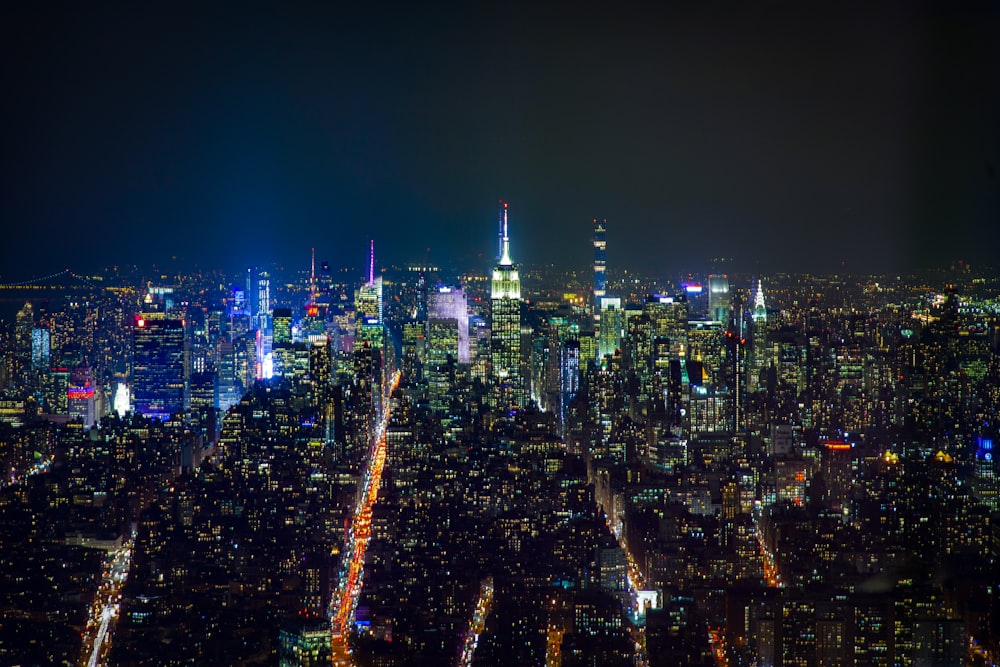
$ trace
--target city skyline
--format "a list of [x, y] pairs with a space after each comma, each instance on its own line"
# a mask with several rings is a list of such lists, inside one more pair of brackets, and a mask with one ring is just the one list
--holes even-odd
[[191, 12], [180, 8], [64, 8], [58, 15], [28, 5], [6, 10], [3, 83], [14, 101], [0, 113], [5, 153], [0, 206], [6, 241], [0, 259], [0, 280], [21, 280], [67, 265], [84, 271], [134, 258], [136, 263], [224, 266], [298, 262], [304, 245], [325, 248], [332, 264], [354, 264], [360, 246], [375, 236], [386, 262], [431, 261], [490, 267], [493, 203], [508, 198], [522, 234], [514, 251], [524, 264], [589, 265], [592, 219], [608, 219], [609, 265], [650, 271], [677, 266], [704, 268], [711, 257], [730, 257], [745, 271], [896, 272], [966, 261], [988, 263], [1000, 233], [1000, 187], [997, 180], [1000, 75], [990, 54], [1000, 32], [997, 7], [982, 3], [823, 8], [613, 9], [581, 5], [572, 13], [529, 7], [353, 9], [301, 7], [294, 10], [221, 4]]
[[212, 661], [286, 667], [450, 664], [633, 667], [767, 665], [990, 665], [997, 652], [999, 479], [993, 457], [1000, 397], [1000, 277], [967, 264], [927, 277], [756, 275], [753, 281], [730, 273], [651, 280], [636, 273], [610, 280], [599, 303], [586, 295], [604, 282], [604, 222], [593, 224], [594, 266], [574, 272], [536, 270], [527, 281], [510, 242], [522, 232], [501, 203], [498, 256], [491, 276], [470, 273], [459, 288], [430, 272], [396, 268], [375, 272], [371, 239], [365, 275], [326, 270], [322, 262], [287, 278], [262, 267], [243, 268], [234, 281], [216, 271], [127, 281], [114, 274], [1, 290], [0, 300], [23, 303], [13, 322], [0, 321], [0, 591], [0, 655], [10, 664], [150, 665]]

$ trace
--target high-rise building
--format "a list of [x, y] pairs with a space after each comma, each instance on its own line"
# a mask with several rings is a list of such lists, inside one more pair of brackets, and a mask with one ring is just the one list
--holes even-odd
[[31, 365], [33, 369], [39, 370], [48, 368], [50, 364], [51, 339], [49, 327], [37, 327], [32, 329], [31, 354]]
[[33, 348], [34, 314], [34, 308], [30, 302], [26, 302], [24, 306], [16, 315], [14, 337], [14, 360], [13, 377], [15, 384], [20, 385], [26, 380], [31, 367]]
[[215, 372], [205, 371], [192, 374], [189, 383], [190, 388], [189, 411], [189, 424], [194, 430], [207, 437], [210, 441], [214, 442], [217, 435], [217, 424], [215, 410]]
[[439, 412], [445, 411], [450, 401], [449, 397], [458, 363], [468, 364], [470, 359], [469, 348], [468, 310], [466, 296], [462, 288], [440, 285], [430, 292], [427, 306], [426, 343], [426, 361], [424, 370], [427, 381], [431, 408]]
[[455, 369], [459, 354], [459, 332], [455, 319], [431, 317], [427, 324], [427, 355], [425, 369], [425, 375], [428, 385], [429, 400], [431, 409], [439, 412], [445, 411], [448, 406]]
[[621, 349], [622, 341], [622, 331], [624, 324], [621, 299], [616, 297], [602, 297], [598, 311], [599, 337], [598, 357], [602, 358], [608, 355], [614, 355], [617, 350]]
[[765, 300], [762, 285], [762, 281], [758, 278], [758, 283], [754, 291], [753, 306], [751, 314], [752, 324], [752, 341], [750, 370], [747, 383], [750, 391], [756, 391], [760, 386], [761, 376], [767, 365], [768, 360], [767, 337], [767, 314]]
[[81, 365], [73, 370], [70, 375], [71, 383], [67, 390], [67, 400], [70, 419], [81, 421], [85, 429], [91, 428], [97, 421], [95, 390], [92, 369], [86, 365]]
[[273, 369], [272, 352], [273, 333], [270, 292], [270, 277], [268, 271], [262, 271], [251, 268], [248, 272], [247, 281], [247, 297], [249, 316], [250, 330], [254, 332], [255, 349], [254, 370], [255, 380], [270, 378]]
[[183, 410], [184, 388], [184, 325], [182, 320], [165, 317], [162, 313], [143, 313], [136, 318], [132, 327], [134, 356], [133, 371], [133, 404], [136, 412], [150, 418], [165, 420]]
[[494, 393], [494, 400], [497, 407], [524, 406], [526, 394], [521, 369], [521, 296], [519, 271], [510, 256], [507, 220], [507, 203], [503, 204], [503, 231], [501, 259], [493, 269], [491, 287], [491, 376]]
[[453, 320], [457, 331], [457, 340], [458, 344], [456, 361], [460, 363], [470, 363], [469, 334], [469, 321], [467, 297], [462, 288], [439, 285], [436, 290], [431, 291], [429, 295], [427, 313], [429, 319], [446, 320]]
[[314, 408], [321, 415], [331, 395], [332, 389], [332, 366], [330, 346], [328, 342], [318, 341], [309, 347], [309, 374], [312, 385], [312, 403]]
[[708, 286], [709, 288], [709, 319], [721, 322], [725, 328], [728, 325], [732, 311], [730, 296], [730, 287], [727, 275], [721, 275], [715, 274], [709, 276]]
[[292, 340], [292, 311], [288, 308], [275, 308], [273, 311], [273, 345], [291, 344]]
[[376, 277], [374, 271], [374, 244], [372, 240], [370, 248], [370, 260], [367, 281], [358, 288], [355, 296], [356, 340], [370, 342], [375, 349], [382, 349], [385, 345], [385, 336], [383, 314], [383, 280], [381, 276]]
[[560, 384], [558, 422], [561, 436], [565, 437], [566, 431], [566, 425], [570, 403], [576, 395], [579, 389], [580, 369], [580, 341], [572, 339], [567, 341], [560, 347]]
[[977, 441], [977, 446], [973, 479], [973, 488], [976, 495], [982, 504], [994, 511], [1000, 507], [997, 478], [993, 454], [993, 439], [980, 436]]
[[593, 289], [594, 301], [594, 322], [600, 324], [600, 312], [602, 305], [602, 299], [606, 294], [607, 279], [606, 272], [606, 219], [600, 219], [594, 218], [593, 222], [594, 228], [593, 244], [594, 248], [594, 285]]

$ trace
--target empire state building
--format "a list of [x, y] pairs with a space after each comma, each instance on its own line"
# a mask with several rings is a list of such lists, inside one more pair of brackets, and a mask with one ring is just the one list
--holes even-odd
[[508, 204], [504, 202], [501, 209], [502, 221], [502, 243], [500, 260], [493, 270], [491, 285], [491, 375], [494, 403], [498, 409], [510, 407], [525, 407], [526, 395], [521, 369], [520, 337], [521, 333], [521, 297], [519, 271], [510, 258], [507, 214]]

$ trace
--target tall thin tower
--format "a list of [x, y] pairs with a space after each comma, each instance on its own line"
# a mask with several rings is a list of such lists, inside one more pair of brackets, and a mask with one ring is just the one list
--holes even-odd
[[593, 242], [594, 250], [594, 284], [593, 288], [594, 300], [594, 318], [595, 324], [600, 322], [601, 299], [606, 295], [607, 280], [606, 271], [606, 219], [593, 218], [594, 230]]
[[314, 246], [311, 250], [311, 261], [310, 284], [310, 291], [309, 304], [315, 304], [317, 300], [317, 292], [315, 274], [315, 250]]
[[521, 369], [520, 337], [521, 333], [521, 301], [519, 271], [510, 256], [507, 214], [508, 203], [502, 203], [502, 234], [500, 258], [492, 273], [491, 290], [491, 376], [495, 403], [498, 408], [525, 406], [526, 394]]
[[506, 234], [506, 225], [507, 203], [500, 199], [498, 209], [498, 242], [497, 261], [500, 262], [503, 255], [504, 247], [504, 242]]

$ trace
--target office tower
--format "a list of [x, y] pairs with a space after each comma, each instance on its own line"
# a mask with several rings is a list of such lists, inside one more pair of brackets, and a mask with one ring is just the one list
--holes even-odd
[[649, 317], [653, 338], [663, 338], [669, 341], [669, 353], [671, 359], [683, 359], [687, 356], [688, 338], [688, 304], [685, 294], [674, 296], [655, 295], [647, 298], [643, 308], [643, 313]]
[[566, 437], [566, 425], [570, 404], [575, 397], [579, 390], [581, 349], [579, 340], [569, 339], [564, 342], [560, 349], [560, 383], [558, 423], [561, 437]]
[[92, 369], [86, 365], [80, 365], [70, 373], [70, 385], [67, 390], [67, 401], [70, 420], [80, 420], [86, 430], [90, 428], [97, 422], [95, 391]]
[[977, 440], [977, 445], [974, 468], [973, 481], [973, 490], [980, 502], [992, 511], [996, 511], [1000, 507], [997, 478], [993, 454], [993, 439], [980, 436]]
[[525, 403], [525, 391], [521, 370], [521, 300], [519, 271], [510, 258], [507, 210], [507, 203], [503, 204], [503, 230], [501, 259], [493, 269], [491, 287], [491, 344], [492, 380], [495, 404], [499, 409], [511, 406], [523, 407]]
[[414, 317], [415, 321], [422, 322], [427, 320], [428, 296], [427, 277], [423, 269], [419, 275], [417, 283], [416, 295], [417, 299], [416, 310]]
[[17, 313], [15, 321], [13, 365], [11, 378], [17, 388], [21, 388], [26, 380], [31, 367], [34, 323], [34, 308], [30, 302], [26, 302], [22, 309]]
[[[561, 406], [568, 405], [568, 398], [564, 403], [563, 396], [565, 383], [570, 379], [565, 377], [565, 348], [568, 343], [574, 342], [574, 368], [579, 372], [579, 323], [570, 320], [568, 313], [549, 316], [547, 331], [536, 339], [536, 347], [539, 343], [542, 347], [541, 367], [536, 381], [539, 404], [546, 411], [554, 411], [559, 424], [566, 413]], [[573, 394], [576, 390], [576, 379], [573, 378]]]
[[422, 377], [423, 371], [422, 367], [425, 360], [427, 334], [425, 321], [409, 321], [402, 324], [402, 348], [401, 369], [405, 376], [411, 379], [415, 382], [419, 382]]
[[262, 271], [257, 274], [256, 285], [256, 295], [254, 316], [257, 321], [257, 328], [264, 329], [268, 328], [268, 319], [270, 316], [271, 307], [270, 292], [270, 277], [268, 271]]
[[732, 310], [730, 298], [730, 287], [727, 275], [710, 275], [708, 283], [709, 291], [709, 311], [708, 315], [710, 319], [721, 322], [724, 327], [728, 326]]
[[652, 410], [657, 410], [664, 401], [672, 424], [680, 425], [687, 412], [686, 405], [688, 399], [689, 383], [687, 360], [688, 336], [688, 305], [685, 295], [674, 296], [652, 295], [645, 300], [640, 320], [647, 330], [642, 336], [645, 348], [638, 353], [636, 372], [639, 377], [642, 396], [647, 396], [653, 400]]
[[437, 412], [445, 412], [449, 406], [451, 389], [455, 372], [455, 368], [459, 354], [459, 333], [456, 319], [431, 317], [427, 324], [427, 356], [425, 368], [425, 375], [428, 385], [428, 395], [431, 409]]
[[347, 445], [348, 460], [354, 463], [359, 462], [367, 450], [376, 420], [381, 411], [382, 397], [381, 393], [382, 363], [382, 354], [367, 341], [362, 341], [355, 345], [353, 352], [354, 371], [353, 376], [353, 384], [346, 388], [348, 408], [344, 415], [348, 432]]
[[309, 374], [312, 386], [312, 406], [318, 415], [325, 415], [325, 407], [331, 396], [332, 386], [332, 363], [330, 345], [325, 341], [318, 341], [309, 347]]
[[203, 435], [211, 442], [215, 441], [217, 433], [217, 424], [214, 403], [215, 373], [210, 371], [192, 373], [190, 381], [190, 391], [189, 424], [194, 430]]
[[468, 309], [466, 296], [462, 288], [440, 285], [430, 292], [427, 305], [426, 348], [426, 359], [424, 374], [427, 381], [431, 409], [440, 412], [446, 411], [450, 401], [449, 397], [458, 363], [468, 364], [470, 357], [469, 350]]
[[254, 374], [256, 380], [270, 378], [273, 365], [271, 357], [273, 334], [271, 318], [270, 277], [268, 272], [250, 268], [248, 271], [246, 292], [250, 331], [255, 332], [253, 337], [255, 342], [254, 361]]
[[51, 344], [50, 331], [48, 327], [38, 327], [32, 329], [31, 354], [31, 365], [34, 370], [47, 370], [50, 364], [50, 356]]
[[273, 339], [274, 346], [292, 343], [292, 311], [288, 308], [275, 308], [272, 313]]
[[622, 341], [622, 331], [624, 324], [620, 298], [614, 297], [602, 297], [598, 311], [599, 325], [599, 340], [598, 357], [602, 358], [609, 355], [614, 355], [617, 350], [621, 349]]
[[132, 327], [134, 356], [133, 369], [133, 400], [136, 413], [155, 419], [166, 420], [183, 410], [184, 388], [184, 325], [181, 319], [166, 318], [162, 313], [143, 313], [136, 318]]
[[257, 341], [255, 335], [246, 334], [239, 337], [234, 337], [233, 342], [235, 357], [236, 376], [244, 392], [253, 386], [256, 376], [256, 357]]
[[456, 360], [460, 363], [470, 363], [469, 334], [469, 320], [467, 298], [462, 288], [439, 285], [435, 290], [431, 291], [428, 298], [427, 313], [428, 319], [447, 320], [453, 321], [456, 328], [458, 345]]
[[43, 392], [45, 403], [45, 411], [50, 414], [68, 414], [68, 406], [67, 393], [70, 381], [70, 373], [68, 368], [63, 366], [52, 366], [44, 376]]
[[217, 360], [217, 370], [215, 380], [215, 408], [221, 413], [225, 413], [234, 405], [238, 403], [242, 395], [242, 383], [238, 378], [236, 349], [232, 342], [220, 340], [218, 345]]
[[594, 248], [594, 285], [593, 289], [594, 301], [594, 318], [595, 324], [600, 324], [600, 313], [602, 305], [602, 299], [606, 293], [607, 278], [606, 273], [606, 219], [595, 219], [593, 220], [594, 230], [593, 244]]
[[271, 324], [272, 328], [271, 351], [270, 359], [271, 367], [272, 376], [284, 377], [289, 370], [289, 358], [291, 354], [292, 342], [292, 311], [288, 308], [275, 308], [272, 312]]
[[724, 362], [725, 358], [724, 337], [721, 322], [707, 320], [697, 320], [688, 322], [688, 337], [689, 343], [688, 360], [701, 363], [701, 378], [689, 377], [692, 384], [715, 387], [724, 385]]

